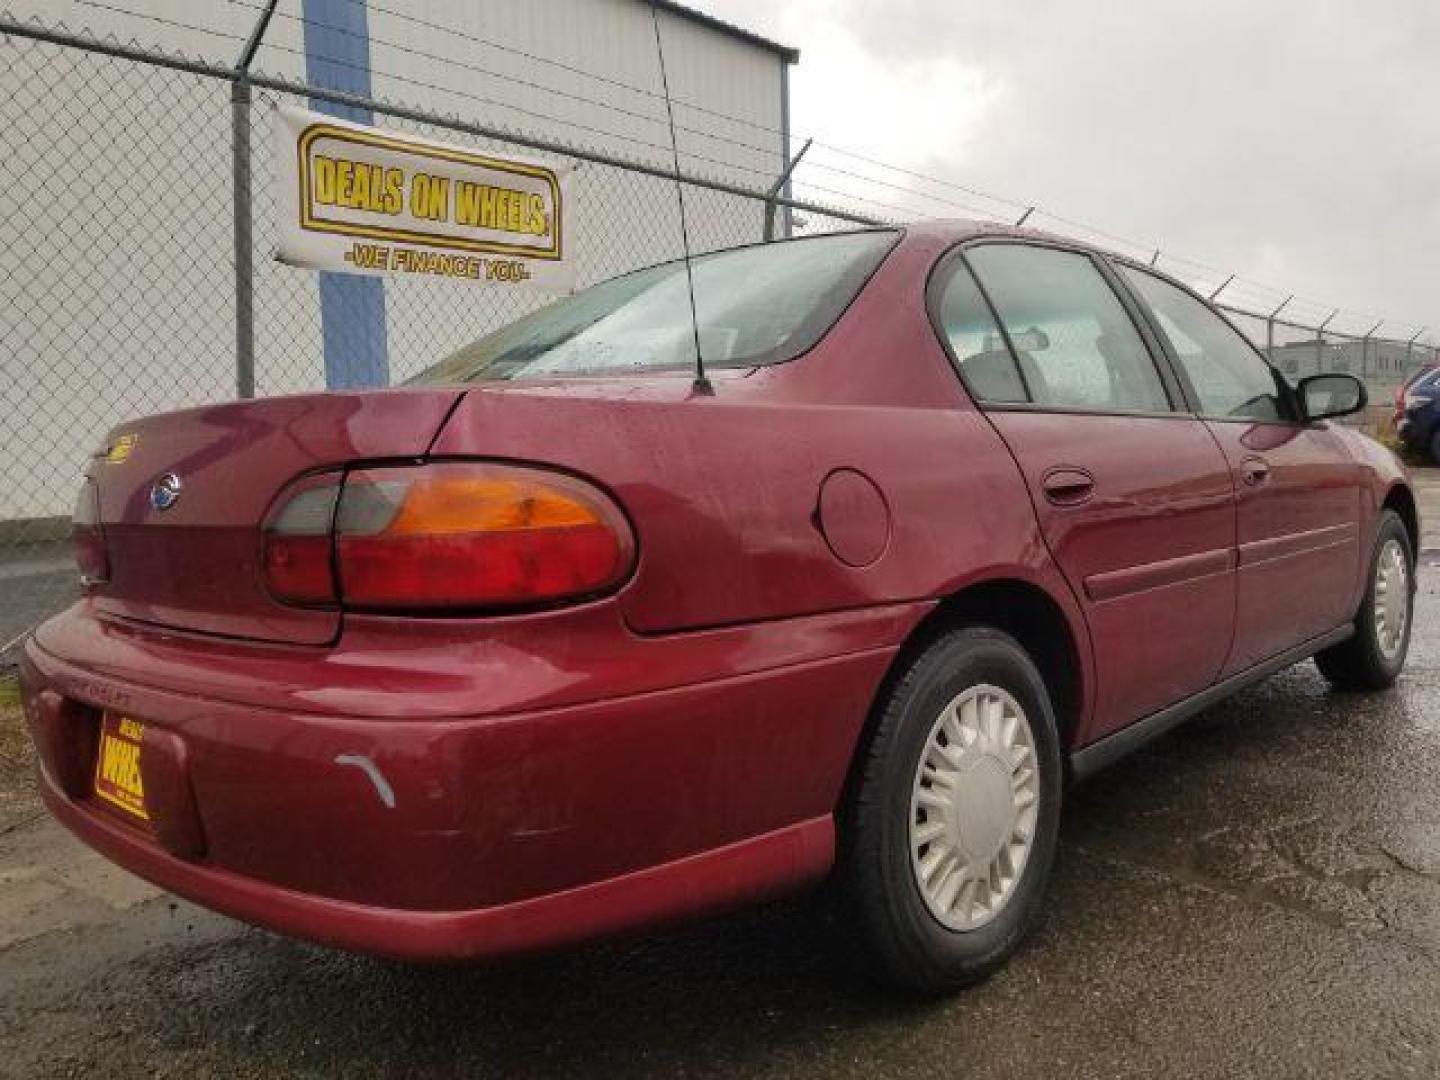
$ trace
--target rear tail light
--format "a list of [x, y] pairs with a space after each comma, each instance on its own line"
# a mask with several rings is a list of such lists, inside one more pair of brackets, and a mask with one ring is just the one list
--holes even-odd
[[105, 583], [109, 578], [109, 564], [104, 535], [100, 522], [100, 515], [98, 487], [93, 479], [85, 477], [78, 495], [72, 521], [72, 547], [75, 560], [80, 573], [82, 585], [88, 586]]
[[584, 481], [548, 470], [499, 464], [460, 462], [357, 470], [339, 478], [313, 478], [306, 487], [293, 491], [266, 524], [264, 569], [272, 592], [290, 602], [314, 604], [341, 602], [349, 608], [394, 610], [450, 610], [541, 605], [600, 594], [620, 584], [634, 564], [634, 539], [625, 517], [605, 494]]
[[340, 488], [340, 477], [333, 473], [305, 479], [290, 489], [288, 496], [271, 515], [264, 529], [262, 558], [265, 576], [271, 592], [285, 601], [306, 605], [330, 605], [337, 601], [332, 549], [332, 529]]

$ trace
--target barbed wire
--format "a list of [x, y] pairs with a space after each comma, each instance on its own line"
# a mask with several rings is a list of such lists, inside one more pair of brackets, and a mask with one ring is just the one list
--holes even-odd
[[[276, 11], [276, 17], [306, 26], [333, 32], [367, 42], [372, 46], [378, 46], [452, 66], [468, 72], [503, 81], [657, 125], [666, 125], [666, 118], [637, 111], [534, 81], [460, 61], [431, 52], [403, 45], [323, 21]], [[870, 184], [969, 214], [988, 214], [985, 209], [928, 192], [826, 163], [809, 161], [806, 172], [820, 171]], [[677, 123], [675, 130], [771, 158], [776, 157], [780, 145], [765, 147], [721, 134]], [[350, 60], [321, 53], [310, 53], [308, 58], [364, 72], [373, 77], [394, 79], [398, 81], [417, 82], [413, 79], [372, 64], [362, 65]], [[810, 184], [817, 191], [904, 213], [913, 213], [913, 209], [878, 200], [856, 192]], [[709, 163], [750, 172], [754, 175], [773, 176], [775, 169], [761, 169], [694, 155], [682, 149], [682, 154]], [[496, 99], [480, 98], [480, 100], [534, 115], [541, 115], [510, 102], [500, 102]], [[476, 96], [453, 88], [422, 82], [418, 84], [437, 90], [472, 97]], [[263, 5], [242, 0], [226, 0], [229, 4], [258, 11], [263, 10]], [[267, 47], [298, 55], [299, 50], [269, 42]], [[746, 122], [741, 118], [709, 110], [703, 110], [718, 117], [737, 122]], [[630, 138], [646, 148], [665, 150], [662, 145]], [[591, 131], [617, 138], [624, 137], [612, 132]], [[567, 120], [555, 120], [559, 122], [584, 127]], [[93, 3], [97, 0], [76, 0], [81, 3]], [[764, 128], [779, 136], [780, 130]], [[564, 65], [558, 65], [568, 70], [577, 70]], [[978, 197], [989, 198], [980, 193]]]
[[[14, 451], [0, 466], [0, 558], [36, 564], [0, 591], [0, 660], [23, 628], [69, 600], [74, 576], [52, 570], [63, 541], [73, 471], [93, 450], [93, 437], [132, 416], [209, 403], [235, 394], [242, 355], [236, 340], [242, 276], [236, 261], [237, 132], [254, 136], [246, 166], [253, 253], [250, 373], [259, 394], [298, 392], [325, 384], [325, 325], [315, 278], [262, 257], [276, 248], [284, 213], [278, 189], [281, 161], [273, 135], [275, 105], [325, 103], [373, 110], [385, 125], [429, 139], [454, 138], [505, 154], [528, 149], [546, 160], [583, 160], [570, 182], [591, 228], [574, 247], [581, 286], [676, 256], [674, 170], [666, 145], [633, 125], [598, 107], [565, 120], [565, 108], [536, 108], [427, 77], [439, 61], [416, 65], [415, 76], [296, 49], [290, 30], [269, 45], [284, 76], [236, 69], [255, 0], [226, 0], [208, 25], [179, 4], [154, 15], [124, 6], [140, 0], [71, 0], [102, 24], [101, 33], [0, 13], [0, 123], [11, 136], [0, 160], [0, 227], [8, 260], [0, 272], [0, 306], [7, 312], [0, 404], [15, 431]], [[720, 142], [682, 151], [682, 177], [700, 250], [712, 251], [765, 237], [776, 206], [788, 206], [795, 229], [806, 235], [941, 213], [1031, 221], [1127, 251], [1187, 279], [1226, 287], [1221, 306], [1291, 376], [1318, 370], [1356, 370], [1387, 392], [1416, 361], [1440, 358], [1440, 352], [1318, 327], [1341, 325], [1329, 306], [1305, 324], [1311, 301], [1275, 292], [1265, 315], [1224, 301], [1258, 304], [1268, 288], [1183, 256], [1162, 253], [1064, 217], [859, 155], [803, 160], [791, 197], [777, 196], [778, 153], [769, 167], [716, 149]], [[390, 378], [398, 380], [539, 305], [542, 297], [519, 291], [490, 295], [482, 304], [464, 287], [402, 277], [385, 279], [383, 305]], [[365, 95], [311, 83], [308, 71], [317, 58], [334, 72], [365, 70], [378, 85]], [[255, 92], [249, 113], [232, 108], [224, 91], [247, 80]], [[464, 78], [505, 78], [482, 63], [470, 63]], [[95, 204], [96, 176], [106, 178], [107, 199]], [[291, 77], [291, 58], [302, 58], [302, 76]], [[33, 212], [42, 197], [52, 213]], [[526, 80], [538, 95], [544, 80]]]
[[100, 0], [74, 0], [80, 5], [143, 20], [148, 22], [243, 43], [245, 39], [243, 36], [178, 20], [136, 11], [118, 6], [105, 3]]
[[[1213, 266], [1209, 263], [1055, 212], [1042, 204], [1001, 195], [889, 162], [825, 141], [810, 139], [813, 148], [882, 171], [880, 176], [807, 156], [794, 173], [792, 185], [902, 217], [936, 216], [931, 206], [971, 216], [1006, 218], [994, 208], [1005, 208], [1058, 225], [1055, 231], [1094, 237], [1134, 253], [1151, 252], [1174, 272], [1194, 283], [1221, 284], [1221, 293], [1244, 294], [1260, 306], [1257, 294], [1283, 299], [1293, 308], [1314, 308], [1315, 317], [1346, 323], [1379, 321], [1398, 330], [1429, 328], [1369, 312], [1328, 303]], [[660, 155], [669, 147], [644, 137], [539, 110], [522, 104], [339, 57], [311, 53], [268, 40], [263, 48], [321, 62], [525, 117], [542, 124], [559, 125], [595, 138], [620, 141]], [[301, 14], [277, 10], [274, 15], [302, 26], [365, 39], [371, 48], [391, 50], [649, 124], [662, 125], [664, 119], [641, 110], [568, 90], [542, 81], [496, 70], [400, 42], [367, 35]], [[522, 60], [537, 67], [564, 73], [656, 101], [664, 100], [658, 90], [426, 18], [373, 0], [342, 0], [390, 18]], [[800, 141], [800, 136], [760, 122], [677, 97], [674, 105], [723, 122], [776, 137], [776, 146], [762, 146], [727, 133], [681, 124], [675, 126], [688, 135], [750, 154], [776, 157], [782, 140]], [[77, 4], [150, 23], [230, 41], [243, 42], [241, 35], [100, 0], [73, 0]], [[770, 180], [779, 170], [681, 148], [683, 158], [728, 172]], [[900, 201], [813, 180], [817, 172], [900, 195]], [[991, 205], [981, 208], [925, 188], [953, 190]], [[252, 0], [223, 0], [229, 5], [259, 13], [265, 6]], [[1250, 315], [1267, 316], [1268, 311], [1237, 308]]]

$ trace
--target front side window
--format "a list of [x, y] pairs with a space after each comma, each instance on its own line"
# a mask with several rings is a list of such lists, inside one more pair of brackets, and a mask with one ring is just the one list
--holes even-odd
[[[464, 347], [408, 382], [413, 385], [683, 370], [694, 365], [695, 336], [685, 264], [677, 261], [645, 269], [595, 286], [547, 306]], [[896, 242], [895, 231], [866, 231], [760, 245], [699, 256], [692, 260], [695, 313], [700, 345], [707, 368], [760, 366], [789, 360], [812, 347], [836, 321]]]
[[1281, 378], [1244, 338], [1200, 300], [1176, 286], [1148, 272], [1124, 265], [1119, 268], [1153, 311], [1197, 397], [1202, 414], [1214, 418], [1282, 420], [1291, 418]]
[[1092, 260], [1084, 254], [1035, 246], [1011, 244], [986, 244], [967, 251], [967, 257], [989, 296], [1012, 344], [1021, 377], [1034, 404], [1108, 412], [1165, 412], [1171, 409], [1158, 371], [1128, 312]]

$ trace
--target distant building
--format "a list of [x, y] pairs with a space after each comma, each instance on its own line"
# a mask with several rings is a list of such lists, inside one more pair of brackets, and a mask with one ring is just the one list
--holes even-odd
[[1399, 383], [1410, 370], [1422, 363], [1423, 358], [1419, 350], [1407, 349], [1406, 344], [1389, 341], [1370, 340], [1319, 341], [1311, 338], [1273, 346], [1268, 351], [1272, 363], [1292, 380], [1323, 372], [1347, 372], [1379, 385]]
[[[0, 70], [0, 121], [15, 152], [0, 162], [0, 247], [7, 255], [0, 286], [7, 322], [0, 364], [10, 457], [0, 470], [0, 521], [67, 516], [81, 471], [108, 429], [132, 417], [232, 398], [236, 387], [230, 89], [222, 80], [13, 37]], [[527, 134], [668, 170], [671, 152], [649, 0], [473, 0], [452, 4], [299, 0], [279, 6], [252, 67], [255, 72]], [[261, 395], [401, 381], [484, 333], [552, 298], [533, 290], [506, 292], [454, 283], [317, 274], [276, 264], [274, 106], [306, 104], [368, 123], [518, 156], [545, 156], [519, 146], [259, 89], [251, 109], [254, 209], [255, 384]], [[683, 170], [763, 192], [786, 165], [789, 70], [799, 53], [670, 0], [657, 0]], [[574, 179], [575, 243], [581, 286], [680, 254], [676, 194], [669, 180], [582, 162]], [[39, 24], [232, 68], [263, 4], [163, 0], [113, 7], [76, 0], [16, 0], [6, 11]], [[762, 239], [762, 204], [697, 188], [690, 207], [691, 246], [704, 250]]]

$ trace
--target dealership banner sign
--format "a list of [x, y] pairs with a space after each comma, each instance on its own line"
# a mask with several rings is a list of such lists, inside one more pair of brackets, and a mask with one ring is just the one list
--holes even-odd
[[509, 287], [528, 286], [563, 292], [574, 289], [575, 273], [567, 184], [572, 169], [509, 157], [502, 158], [454, 145], [427, 141], [296, 108], [278, 108], [279, 200], [283, 218], [278, 259], [294, 266], [365, 274], [433, 276]]

